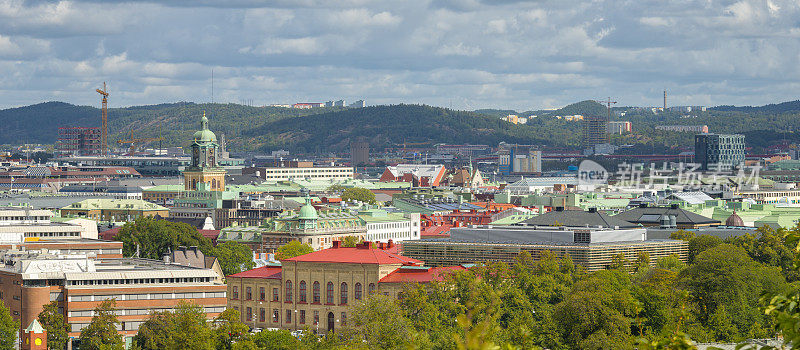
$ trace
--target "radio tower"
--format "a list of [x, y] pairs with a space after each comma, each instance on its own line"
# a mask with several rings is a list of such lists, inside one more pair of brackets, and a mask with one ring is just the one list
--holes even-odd
[[109, 95], [106, 87], [106, 83], [104, 82], [102, 90], [96, 88], [96, 90], [102, 97], [102, 115], [101, 138], [101, 156], [108, 156], [108, 144], [107, 140], [108, 132], [108, 128], [107, 124], [108, 122], [107, 99]]
[[667, 92], [668, 91], [664, 90], [663, 97], [663, 108], [665, 112], [667, 109]]

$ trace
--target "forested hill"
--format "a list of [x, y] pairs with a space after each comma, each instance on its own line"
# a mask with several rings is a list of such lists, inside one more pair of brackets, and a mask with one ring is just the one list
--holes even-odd
[[502, 141], [513, 143], [565, 145], [570, 142], [579, 142], [574, 132], [578, 125], [569, 125], [565, 122], [553, 119], [530, 125], [516, 125], [502, 121], [496, 118], [474, 113], [421, 105], [392, 105], [370, 107], [318, 114], [299, 118], [289, 118], [280, 120], [243, 132], [243, 137], [247, 138], [264, 150], [284, 148], [300, 151], [313, 152], [329, 150], [336, 151], [347, 151], [350, 140], [365, 140], [374, 148], [396, 147], [403, 143], [441, 143], [462, 144], [466, 143], [496, 145]]
[[798, 112], [800, 111], [800, 100], [797, 100], [775, 104], [770, 104], [756, 107], [748, 106], [742, 106], [740, 107], [728, 105], [719, 106], [711, 108], [712, 110], [719, 111], [753, 113], [773, 113], [777, 114], [781, 113]]

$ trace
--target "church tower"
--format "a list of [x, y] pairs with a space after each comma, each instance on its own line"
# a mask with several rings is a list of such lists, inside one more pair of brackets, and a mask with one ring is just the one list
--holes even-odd
[[184, 170], [184, 180], [185, 190], [190, 191], [225, 191], [225, 177], [226, 171], [218, 165], [218, 147], [216, 135], [212, 131], [208, 129], [208, 120], [204, 112], [201, 122], [201, 129], [193, 134], [191, 165]]
[[27, 328], [23, 330], [23, 343], [21, 347], [22, 350], [47, 350], [47, 332], [35, 318]]

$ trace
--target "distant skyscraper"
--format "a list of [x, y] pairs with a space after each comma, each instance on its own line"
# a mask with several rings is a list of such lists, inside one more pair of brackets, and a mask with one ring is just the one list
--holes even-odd
[[347, 107], [354, 108], [362, 108], [366, 107], [365, 101], [363, 100], [358, 100], [351, 104]]
[[605, 116], [599, 115], [601, 116], [585, 116], [583, 122], [583, 139], [584, 147], [588, 148], [600, 144], [609, 144], [609, 137], [607, 132], [608, 126], [608, 118]]
[[338, 100], [334, 102], [334, 106], [337, 107], [344, 107], [345, 105], [345, 101], [343, 100]]

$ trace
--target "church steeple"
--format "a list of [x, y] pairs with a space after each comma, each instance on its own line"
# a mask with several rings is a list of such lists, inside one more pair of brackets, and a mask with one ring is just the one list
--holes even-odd
[[224, 177], [225, 171], [219, 167], [217, 160], [218, 158], [218, 147], [216, 135], [209, 129], [208, 124], [209, 121], [204, 112], [200, 122], [200, 129], [194, 133], [191, 146], [192, 150], [191, 164], [184, 170], [185, 186], [185, 190], [205, 190], [224, 191], [225, 187], [224, 182]]

